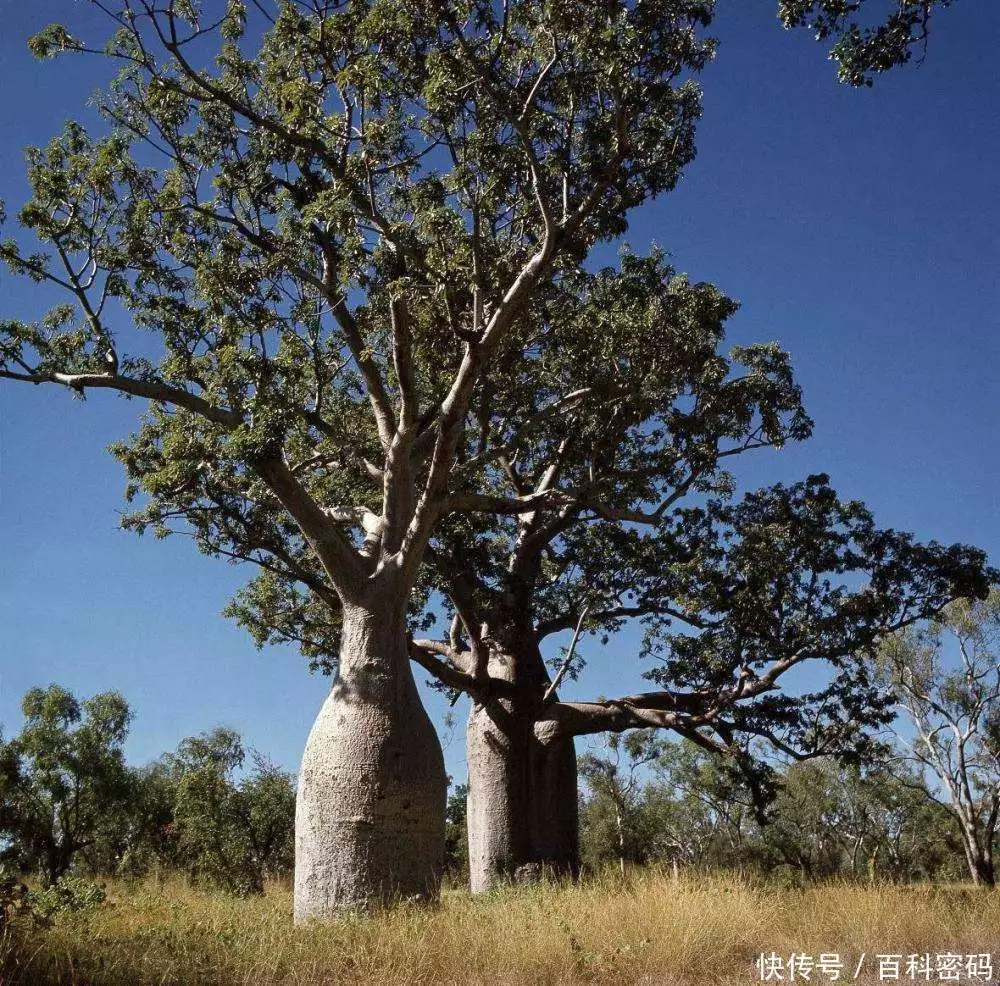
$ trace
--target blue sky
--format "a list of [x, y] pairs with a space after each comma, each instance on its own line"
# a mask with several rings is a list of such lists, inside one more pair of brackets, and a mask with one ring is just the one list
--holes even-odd
[[[749, 487], [825, 470], [843, 495], [867, 500], [882, 523], [915, 531], [922, 537], [979, 544], [1000, 563], [1000, 465], [996, 436], [1000, 357], [1000, 72], [1000, 6], [993, 0], [962, 0], [936, 20], [926, 62], [886, 77], [871, 91], [854, 91], [837, 85], [833, 67], [806, 32], [784, 33], [775, 21], [773, 0], [719, 0], [719, 57], [704, 73], [705, 106], [697, 159], [678, 190], [636, 213], [629, 238], [637, 251], [656, 241], [694, 278], [712, 280], [744, 306], [731, 325], [732, 342], [777, 339], [790, 351], [817, 429], [809, 444], [756, 458], [739, 472]], [[56, 681], [83, 695], [116, 687], [132, 704], [137, 718], [127, 752], [136, 763], [154, 758], [186, 736], [223, 723], [240, 730], [250, 744], [295, 770], [309, 726], [330, 685], [290, 649], [255, 650], [246, 635], [218, 615], [249, 572], [200, 556], [187, 539], [142, 540], [117, 530], [124, 478], [105, 447], [132, 430], [140, 404], [98, 394], [81, 405], [62, 392], [0, 382], [0, 723], [7, 734], [20, 727], [19, 699], [30, 686]], [[22, 147], [47, 142], [105, 78], [99, 61], [70, 59], [39, 65], [25, 51], [28, 36], [55, 19], [86, 39], [102, 37], [104, 28], [84, 4], [66, 0], [0, 1], [0, 193], [13, 213], [24, 197]], [[603, 654], [589, 644], [590, 667], [582, 680], [563, 691], [571, 698], [640, 688], [632, 634], [624, 634]], [[35, 287], [0, 276], [0, 318], [38, 315], [45, 301]], [[456, 706], [457, 729], [441, 729], [449, 771], [464, 776], [464, 702]], [[435, 694], [427, 702], [439, 726], [446, 706]]]

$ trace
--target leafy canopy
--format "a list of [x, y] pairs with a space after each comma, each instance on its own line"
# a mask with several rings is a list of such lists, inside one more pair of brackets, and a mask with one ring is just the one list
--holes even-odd
[[[104, 54], [123, 68], [100, 106], [113, 126], [109, 137], [93, 141], [77, 123], [28, 162], [34, 196], [18, 217], [44, 248], [32, 254], [8, 240], [1, 253], [13, 271], [58, 285], [71, 297], [37, 323], [7, 322], [0, 334], [0, 375], [85, 389], [103, 387], [155, 401], [140, 434], [115, 449], [149, 504], [132, 521], [165, 533], [176, 516], [193, 526], [203, 548], [294, 573], [293, 555], [305, 551], [317, 558], [337, 596], [358, 601], [371, 579], [397, 571], [412, 584], [429, 534], [446, 506], [449, 479], [475, 390], [496, 360], [516, 361], [544, 317], [531, 302], [574, 272], [593, 244], [622, 235], [630, 208], [673, 187], [691, 157], [700, 96], [691, 76], [705, 65], [714, 48], [699, 32], [709, 23], [712, 5], [681, 0], [621, 3], [285, 3], [249, 14], [240, 2], [154, 5], [129, 0], [107, 9], [117, 29]], [[158, 361], [127, 351], [112, 330], [116, 310], [163, 349]], [[39, 52], [92, 49], [52, 28], [35, 43]]]
[[68, 870], [80, 852], [95, 842], [104, 830], [115, 824], [116, 814], [131, 795], [131, 778], [123, 759], [123, 747], [132, 717], [126, 701], [116, 692], [105, 692], [81, 701], [63, 687], [32, 688], [21, 701], [25, 722], [21, 733], [0, 745], [0, 833], [8, 842], [2, 857], [21, 869], [39, 872], [47, 882], [54, 882]]

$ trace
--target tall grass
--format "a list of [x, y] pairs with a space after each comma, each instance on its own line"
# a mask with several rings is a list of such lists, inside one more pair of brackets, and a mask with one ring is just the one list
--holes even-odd
[[[754, 963], [759, 953], [842, 953], [845, 965], [840, 982], [851, 982], [861, 952], [873, 956], [857, 982], [878, 982], [875, 953], [1000, 953], [1000, 893], [953, 887], [830, 884], [795, 890], [736, 878], [681, 876], [641, 871], [621, 880], [609, 875], [572, 886], [513, 887], [481, 898], [450, 890], [433, 909], [404, 904], [387, 912], [298, 928], [292, 926], [290, 891], [274, 886], [263, 898], [242, 900], [191, 888], [179, 882], [110, 885], [108, 903], [91, 913], [64, 916], [46, 930], [15, 926], [0, 940], [0, 983], [6, 986], [47, 986], [51, 984], [229, 986], [456, 984], [492, 986], [531, 984], [749, 984], [760, 980]], [[828, 981], [814, 971], [813, 982]]]

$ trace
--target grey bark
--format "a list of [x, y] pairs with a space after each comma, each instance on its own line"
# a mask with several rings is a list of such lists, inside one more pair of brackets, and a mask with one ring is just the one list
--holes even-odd
[[467, 742], [469, 785], [467, 817], [471, 891], [483, 893], [508, 880], [533, 880], [545, 872], [575, 877], [579, 871], [579, 848], [576, 753], [572, 736], [537, 736], [535, 722], [548, 677], [536, 645], [515, 655], [491, 651], [489, 675], [513, 683], [513, 698], [474, 704], [468, 721]]
[[380, 613], [345, 607], [338, 677], [309, 734], [300, 770], [296, 811], [295, 922], [328, 917], [345, 908], [379, 906], [407, 897], [436, 895], [443, 866], [444, 820], [447, 781], [440, 743], [418, 695], [409, 662], [404, 623], [400, 612]]

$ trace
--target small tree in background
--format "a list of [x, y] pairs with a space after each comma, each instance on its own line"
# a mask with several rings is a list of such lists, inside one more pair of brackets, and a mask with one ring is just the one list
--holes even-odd
[[7, 841], [1, 857], [24, 871], [38, 872], [47, 884], [53, 884], [71, 868], [81, 852], [93, 846], [115, 821], [132, 792], [132, 778], [123, 760], [123, 746], [132, 716], [124, 697], [111, 690], [80, 701], [63, 687], [31, 688], [21, 703], [26, 722], [20, 734], [7, 742], [0, 742], [0, 837]]
[[589, 836], [586, 854], [592, 863], [604, 858], [616, 856], [620, 872], [624, 876], [626, 862], [644, 863], [651, 855], [652, 841], [645, 820], [642, 801], [644, 770], [660, 756], [666, 741], [656, 738], [654, 730], [638, 730], [627, 734], [607, 733], [602, 751], [585, 753], [579, 760], [580, 772], [591, 794], [584, 805], [584, 826]]
[[707, 751], [690, 741], [663, 743], [657, 760], [651, 765], [653, 779], [644, 792], [645, 809], [650, 818], [649, 827], [654, 834], [656, 859], [711, 868], [739, 867], [749, 861], [748, 845], [753, 833], [758, 808], [751, 788], [732, 760]]
[[459, 784], [450, 791], [446, 807], [446, 830], [445, 871], [458, 882], [467, 882], [469, 869], [467, 822], [467, 806], [468, 784]]
[[194, 880], [206, 880], [238, 893], [260, 893], [267, 878], [290, 873], [294, 860], [295, 792], [291, 777], [256, 752], [250, 751], [252, 767], [247, 776], [238, 782], [235, 777], [249, 755], [239, 735], [226, 727], [184, 740], [175, 754], [166, 757], [175, 779], [174, 825], [177, 833], [179, 858]]
[[120, 824], [85, 854], [89, 868], [96, 872], [107, 873], [131, 879], [178, 867], [180, 863], [178, 840], [174, 820], [177, 780], [169, 766], [162, 760], [132, 770], [132, 796], [122, 812]]
[[994, 855], [1000, 819], [1000, 592], [995, 590], [982, 602], [957, 601], [920, 630], [912, 630], [888, 640], [882, 651], [884, 673], [898, 693], [901, 709], [913, 732], [912, 736], [901, 723], [895, 728], [904, 757], [933, 779], [933, 785], [925, 787], [926, 795], [946, 805], [959, 827], [971, 876], [975, 883], [994, 887], [996, 880]]

